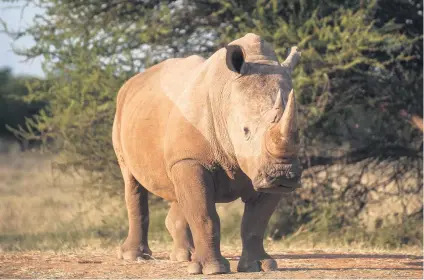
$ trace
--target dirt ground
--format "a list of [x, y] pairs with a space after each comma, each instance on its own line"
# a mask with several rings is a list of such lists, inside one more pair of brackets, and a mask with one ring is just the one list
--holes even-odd
[[[0, 278], [205, 278], [200, 275], [188, 276], [186, 272], [187, 263], [170, 262], [167, 258], [168, 252], [156, 252], [154, 260], [131, 262], [116, 259], [111, 251], [88, 251], [60, 253], [35, 251], [31, 252], [0, 252]], [[237, 273], [236, 268], [239, 255], [233, 251], [223, 251], [223, 255], [231, 261], [231, 274], [210, 276], [206, 278], [249, 278], [253, 279], [274, 278], [360, 278], [423, 279], [423, 256], [398, 253], [372, 253], [338, 252], [318, 250], [311, 251], [269, 252], [278, 260], [279, 270], [274, 272], [260, 273]]]

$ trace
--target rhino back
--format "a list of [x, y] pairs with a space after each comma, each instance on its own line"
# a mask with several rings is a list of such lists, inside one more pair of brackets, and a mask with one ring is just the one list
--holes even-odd
[[114, 146], [118, 157], [140, 184], [153, 193], [168, 200], [175, 200], [175, 193], [167, 172], [164, 154], [164, 142], [170, 114], [178, 97], [184, 90], [186, 84], [190, 78], [191, 74], [205, 59], [197, 56], [192, 56], [184, 59], [170, 59], [152, 67], [128, 80], [121, 89], [117, 98], [117, 107], [113, 131]]

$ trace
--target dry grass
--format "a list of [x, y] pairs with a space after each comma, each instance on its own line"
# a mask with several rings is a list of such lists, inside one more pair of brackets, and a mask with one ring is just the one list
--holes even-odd
[[[50, 159], [36, 152], [25, 152], [27, 153], [0, 154], [0, 251], [21, 250], [53, 250], [57, 251], [90, 248], [109, 248], [117, 246], [126, 236], [127, 228], [126, 211], [123, 197], [109, 197], [92, 188], [88, 192], [84, 191], [84, 181], [79, 177], [65, 176], [52, 169]], [[361, 241], [346, 244], [332, 240], [321, 242], [312, 239], [309, 234], [301, 230], [279, 242], [266, 241], [266, 246], [273, 251], [290, 250], [328, 249], [345, 251], [353, 249], [379, 252], [387, 250], [383, 247], [371, 249], [368, 244]], [[218, 204], [217, 208], [221, 218], [221, 227], [223, 247], [241, 248], [239, 233], [239, 226], [243, 209], [243, 204], [239, 200], [228, 204]], [[165, 228], [164, 223], [167, 212], [167, 203], [151, 206], [150, 244], [154, 251], [169, 250], [171, 238]], [[422, 253], [421, 248], [415, 247], [398, 248], [397, 252]]]
[[[66, 176], [53, 169], [51, 159], [36, 152], [0, 154], [0, 250], [59, 250], [90, 247], [104, 247], [115, 246], [125, 238], [127, 229], [126, 211], [123, 197], [110, 197], [92, 188], [88, 191], [84, 191], [84, 180], [77, 176]], [[166, 203], [151, 206], [150, 245], [162, 248], [168, 248], [171, 240], [170, 236], [165, 228], [164, 222], [168, 207]], [[228, 216], [227, 220], [223, 220], [223, 230], [229, 233], [226, 240], [231, 242], [235, 238], [239, 239], [238, 230], [234, 230], [234, 223], [239, 224], [243, 206], [239, 203], [235, 203], [230, 206], [222, 205], [217, 206], [221, 216]], [[225, 210], [231, 210], [232, 215], [224, 215]]]
[[[119, 198], [96, 200], [86, 199], [83, 192], [80, 192], [83, 181], [77, 177], [60, 175], [52, 169], [50, 160], [38, 153], [29, 152], [12, 155], [1, 155], [0, 160], [0, 248], [4, 250], [17, 249], [53, 249], [96, 244], [101, 241], [101, 232], [95, 230], [100, 230], [105, 223], [105, 219], [115, 219], [122, 215], [122, 202]], [[100, 205], [101, 201], [105, 202]]]

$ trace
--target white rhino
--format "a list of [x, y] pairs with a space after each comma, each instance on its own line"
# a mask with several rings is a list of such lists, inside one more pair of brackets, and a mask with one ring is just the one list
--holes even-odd
[[148, 191], [171, 202], [171, 206], [165, 222], [174, 242], [171, 260], [191, 261], [188, 267], [189, 273], [217, 274], [229, 272], [229, 263], [220, 253], [220, 223], [214, 204], [218, 202], [229, 202], [241, 198], [246, 205], [240, 230], [243, 248], [237, 271], [268, 271], [277, 269], [276, 262], [264, 251], [263, 242], [265, 228], [283, 192], [291, 191], [300, 186], [301, 169], [298, 158], [298, 136], [296, 104], [292, 86], [291, 73], [301, 55], [294, 46], [287, 58], [281, 65], [270, 44], [254, 34], [248, 34], [219, 50], [207, 59], [197, 56], [180, 59], [169, 59], [150, 68], [127, 81], [119, 91], [113, 128], [113, 145], [123, 175], [129, 223], [128, 237], [120, 248], [119, 256], [128, 260], [151, 254], [147, 238], [149, 220]]

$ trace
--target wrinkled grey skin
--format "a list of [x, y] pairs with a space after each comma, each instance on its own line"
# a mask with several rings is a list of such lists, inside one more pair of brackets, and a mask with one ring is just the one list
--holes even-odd
[[298, 147], [297, 117], [295, 99], [292, 87], [291, 73], [300, 56], [296, 48], [292, 49], [287, 59], [280, 65], [271, 46], [257, 35], [248, 34], [214, 53], [207, 61], [197, 55], [182, 59], [171, 59], [154, 66], [127, 81], [118, 94], [117, 107], [113, 128], [113, 143], [125, 184], [125, 193], [129, 222], [128, 237], [119, 250], [119, 257], [129, 259], [151, 255], [147, 237], [149, 213], [147, 201], [149, 191], [171, 202], [171, 207], [165, 223], [174, 241], [174, 248], [170, 256], [172, 260], [189, 261], [188, 272], [194, 274], [213, 274], [229, 272], [229, 263], [220, 253], [220, 225], [215, 206], [216, 202], [229, 202], [240, 198], [246, 203], [241, 228], [243, 250], [238, 266], [238, 271], [268, 271], [277, 269], [276, 263], [263, 249], [264, 231], [282, 193], [291, 191], [300, 186], [301, 171], [297, 157]]

